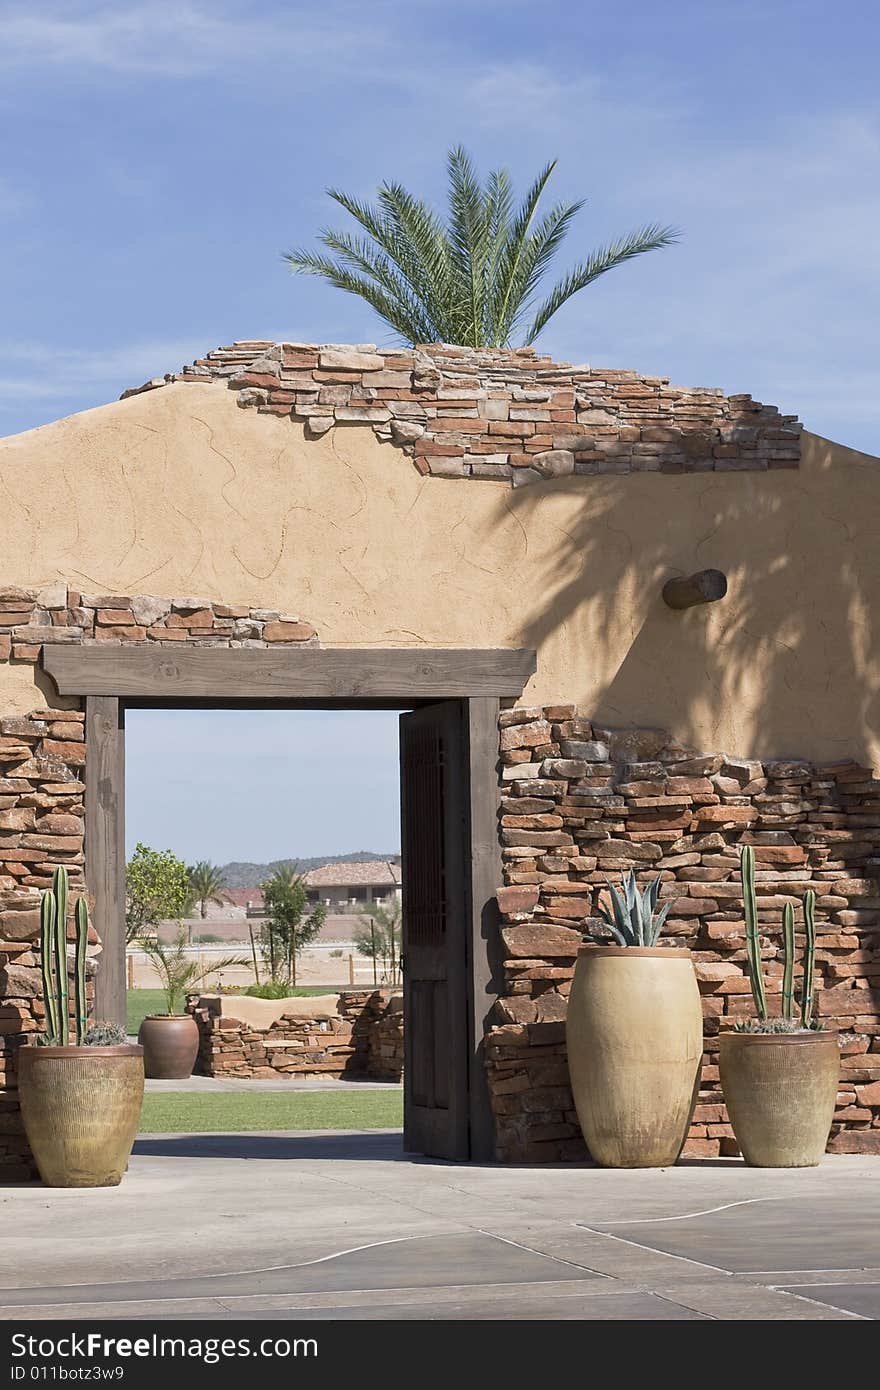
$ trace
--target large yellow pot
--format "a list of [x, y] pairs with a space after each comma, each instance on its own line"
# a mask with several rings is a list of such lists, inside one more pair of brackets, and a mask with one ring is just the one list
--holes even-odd
[[51, 1187], [93, 1187], [118, 1185], [125, 1170], [138, 1128], [144, 1089], [143, 1048], [132, 1044], [100, 1047], [22, 1047], [18, 1054], [20, 1104], [25, 1131], [43, 1182]]
[[592, 1158], [607, 1167], [663, 1167], [675, 1164], [687, 1136], [699, 1081], [703, 1047], [702, 1009], [690, 951], [673, 947], [583, 946], [579, 953], [569, 1000], [567, 1018], [567, 1049], [572, 1088], [580, 1124]]
[[723, 1033], [719, 1040], [720, 1079], [731, 1123], [745, 1162], [757, 1167], [800, 1167], [817, 1165], [825, 1151], [834, 1112], [839, 1080], [839, 1050], [837, 1032], [822, 1030], [789, 1034]]

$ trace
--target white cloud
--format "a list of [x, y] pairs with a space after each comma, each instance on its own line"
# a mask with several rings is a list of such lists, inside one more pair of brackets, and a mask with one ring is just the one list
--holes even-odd
[[208, 345], [201, 341], [182, 339], [125, 345], [103, 350], [82, 350], [30, 343], [0, 345], [0, 409], [10, 409], [26, 400], [51, 402], [68, 400], [96, 392], [103, 401], [113, 399], [113, 391], [119, 392], [152, 377], [179, 370], [184, 363], [203, 353]]
[[242, 14], [241, 7], [227, 9], [191, 3], [136, 2], [125, 4], [82, 3], [62, 6], [9, 6], [4, 14], [0, 66], [14, 68], [68, 67], [79, 73], [99, 69], [119, 74], [134, 73], [179, 78], [196, 76], [224, 66], [241, 67], [255, 60], [269, 59], [299, 67], [311, 67], [317, 62], [331, 64], [349, 55], [362, 57], [378, 42], [369, 30], [304, 16], [300, 7], [285, 7], [279, 12]]

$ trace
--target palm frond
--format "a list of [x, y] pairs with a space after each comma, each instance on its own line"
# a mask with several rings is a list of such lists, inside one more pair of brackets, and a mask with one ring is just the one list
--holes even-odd
[[671, 245], [680, 238], [677, 229], [651, 224], [591, 253], [587, 260], [568, 273], [539, 308], [528, 330], [525, 341], [531, 344], [552, 316], [575, 294], [615, 267], [646, 252]]
[[518, 270], [529, 234], [542, 194], [558, 162], [554, 160], [545, 166], [533, 183], [509, 227], [498, 271], [498, 282], [495, 288], [496, 310], [495, 317], [499, 330], [511, 317], [516, 308], [513, 297]]
[[302, 251], [286, 253], [284, 258], [295, 270], [324, 278], [335, 287], [362, 298], [406, 340], [412, 342], [423, 341], [421, 322], [414, 322], [405, 305], [395, 299], [366, 277], [357, 275], [331, 259], [316, 253]]

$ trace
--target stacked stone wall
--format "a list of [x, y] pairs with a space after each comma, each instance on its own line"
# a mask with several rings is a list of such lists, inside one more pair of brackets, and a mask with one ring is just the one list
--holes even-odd
[[[33, 1176], [18, 1101], [16, 1057], [18, 1048], [44, 1027], [39, 948], [39, 896], [57, 864], [68, 867], [73, 899], [84, 890], [84, 805], [85, 749], [83, 712], [70, 700], [70, 708], [41, 708], [0, 718], [0, 1182]], [[60, 644], [115, 646], [147, 643], [160, 646], [261, 647], [317, 644], [315, 628], [297, 617], [280, 612], [214, 603], [204, 597], [125, 596], [78, 592], [58, 582], [38, 590], [10, 586], [0, 587], [0, 662], [36, 667], [44, 647]], [[99, 943], [90, 928], [88, 999], [94, 1000], [93, 975], [99, 964]]]
[[[346, 990], [339, 995], [338, 1010], [315, 1018], [304, 1018], [293, 1012], [284, 1014], [268, 1028], [258, 1028], [234, 1017], [235, 999], [210, 996], [190, 999], [188, 1006], [199, 1027], [199, 1050], [196, 1073], [209, 1076], [229, 1076], [257, 1079], [290, 1078], [377, 1079], [399, 1081], [402, 1074], [402, 1012], [389, 1013], [394, 999], [388, 990]], [[221, 1015], [221, 1005], [229, 1010], [229, 1016]]]
[[853, 761], [820, 764], [796, 760], [747, 760], [682, 747], [661, 730], [616, 731], [600, 728], [571, 705], [504, 711], [501, 716], [501, 834], [506, 884], [498, 893], [505, 951], [503, 996], [495, 1006], [496, 1022], [485, 1042], [499, 1157], [512, 1161], [553, 1161], [586, 1157], [569, 1086], [565, 1047], [566, 1003], [583, 929], [599, 927], [594, 911], [606, 881], [634, 869], [641, 882], [661, 875], [661, 900], [673, 903], [663, 935], [693, 951], [704, 1011], [705, 1045], [700, 1093], [686, 1152], [708, 1156], [737, 1152], [719, 1088], [717, 1060], [718, 1034], [751, 1014], [738, 853], [743, 844], [755, 845], [760, 920], [771, 1010], [779, 1014], [781, 998], [781, 910], [786, 900], [798, 905], [809, 886], [817, 895], [817, 1012], [823, 1023], [841, 1033], [841, 1081], [830, 1151], [880, 1153], [880, 779]]
[[572, 474], [670, 473], [797, 468], [800, 457], [800, 426], [796, 418], [744, 395], [727, 396], [718, 389], [677, 387], [664, 377], [556, 362], [529, 349], [477, 350], [438, 344], [411, 349], [377, 351], [374, 345], [344, 346], [261, 341], [242, 341], [212, 351], [184, 369], [124, 393], [123, 398], [173, 382], [222, 381], [236, 391], [239, 406], [299, 420], [313, 438], [335, 427], [363, 426], [407, 452], [423, 475], [509, 480], [514, 486]]

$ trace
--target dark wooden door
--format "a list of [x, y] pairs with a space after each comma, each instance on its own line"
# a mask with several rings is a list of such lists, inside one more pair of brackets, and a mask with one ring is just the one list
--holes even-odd
[[406, 1150], [459, 1161], [469, 1158], [467, 932], [469, 907], [465, 857], [467, 818], [467, 765], [463, 702], [448, 700], [400, 716], [405, 1050], [404, 1083], [405, 1102], [404, 1145]]

